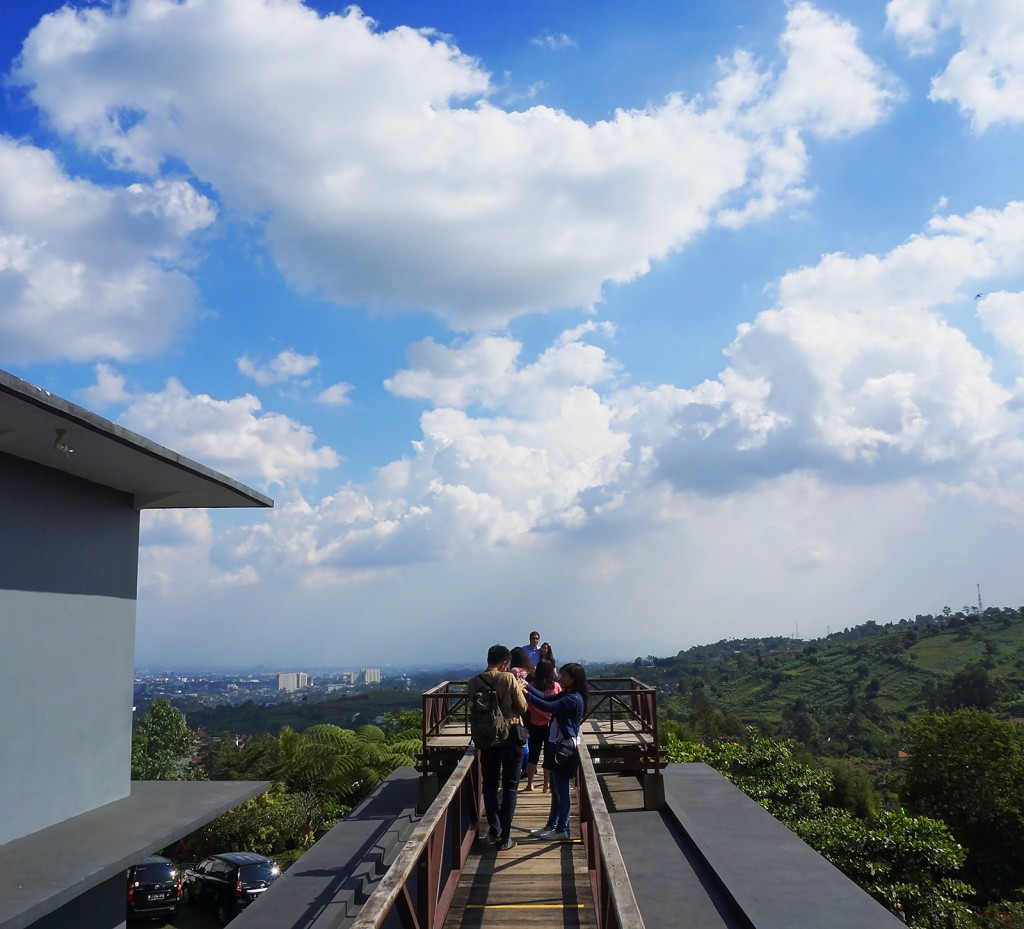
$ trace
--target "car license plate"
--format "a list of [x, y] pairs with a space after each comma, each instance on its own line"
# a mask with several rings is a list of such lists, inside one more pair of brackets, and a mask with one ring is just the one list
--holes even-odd
[[154, 894], [150, 894], [147, 896], [147, 900], [150, 901], [165, 900], [167, 895], [164, 893], [158, 893]]

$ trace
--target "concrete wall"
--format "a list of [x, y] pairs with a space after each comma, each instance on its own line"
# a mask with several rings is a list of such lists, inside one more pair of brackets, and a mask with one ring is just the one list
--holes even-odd
[[0, 844], [130, 794], [130, 746], [139, 520], [128, 496], [10, 456], [0, 455], [0, 770]]

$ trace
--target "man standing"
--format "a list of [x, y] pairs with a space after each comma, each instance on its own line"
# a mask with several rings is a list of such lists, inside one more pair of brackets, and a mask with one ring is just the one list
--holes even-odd
[[529, 637], [530, 640], [528, 645], [522, 646], [533, 662], [534, 666], [538, 665], [540, 658], [540, 633], [537, 631], [532, 631]]
[[[522, 765], [523, 748], [509, 740], [502, 743], [480, 748], [485, 811], [489, 827], [489, 838], [500, 851], [515, 848], [516, 843], [510, 835]], [[486, 670], [469, 681], [468, 692], [471, 706], [477, 693], [489, 687], [495, 692], [501, 712], [510, 725], [520, 723], [528, 705], [522, 686], [514, 675], [509, 672], [510, 651], [505, 645], [494, 645], [488, 650]]]

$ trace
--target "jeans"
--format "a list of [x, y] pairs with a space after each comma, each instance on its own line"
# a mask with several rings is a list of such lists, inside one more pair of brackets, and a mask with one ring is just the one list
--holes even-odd
[[570, 783], [572, 779], [571, 775], [564, 773], [553, 768], [549, 770], [551, 786], [551, 804], [547, 827], [561, 831], [567, 830], [570, 812]]
[[514, 745], [501, 745], [481, 750], [482, 784], [485, 812], [491, 833], [503, 841], [508, 839], [515, 810], [523, 757], [523, 747]]

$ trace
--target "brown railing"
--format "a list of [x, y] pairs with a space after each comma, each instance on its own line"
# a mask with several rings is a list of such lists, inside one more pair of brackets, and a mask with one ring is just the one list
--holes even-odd
[[598, 929], [643, 929], [644, 925], [620, 851], [598, 778], [588, 751], [581, 750], [576, 779], [581, 835], [586, 851], [588, 870], [595, 907]]
[[439, 929], [446, 917], [477, 831], [481, 808], [481, 771], [476, 752], [468, 749], [453, 773], [414, 830], [406, 844], [363, 906], [350, 929], [378, 929], [392, 911], [397, 912], [405, 929]]
[[616, 725], [628, 722], [639, 726], [640, 731], [651, 738], [635, 754], [641, 768], [658, 771], [663, 766], [658, 729], [656, 689], [633, 678], [593, 678], [588, 681], [590, 698], [587, 719], [594, 721], [608, 721], [608, 732], [616, 733]]
[[[448, 913], [480, 822], [482, 808], [481, 771], [476, 751], [469, 749], [353, 922], [350, 929], [379, 929], [391, 912], [397, 912], [404, 929], [440, 929]], [[581, 834], [586, 851], [589, 881], [594, 901], [598, 929], [645, 929], [625, 868], [593, 763], [585, 749], [581, 751], [576, 780]]]
[[445, 681], [423, 693], [423, 744], [425, 749], [429, 738], [440, 734], [445, 726], [452, 723], [462, 723], [464, 734], [469, 735], [468, 689], [466, 681]]
[[[656, 689], [633, 678], [594, 678], [589, 680], [590, 699], [587, 720], [608, 720], [611, 733], [616, 732], [616, 723], [632, 722], [638, 724], [640, 731], [650, 737], [647, 749], [640, 754], [646, 768], [660, 768], [660, 748], [657, 717]], [[427, 751], [429, 740], [440, 735], [446, 730], [448, 735], [463, 734], [469, 736], [469, 715], [467, 681], [445, 681], [423, 693], [423, 723], [422, 736], [424, 757]]]

